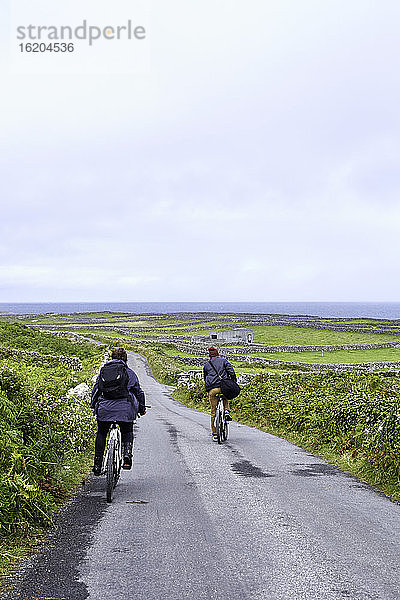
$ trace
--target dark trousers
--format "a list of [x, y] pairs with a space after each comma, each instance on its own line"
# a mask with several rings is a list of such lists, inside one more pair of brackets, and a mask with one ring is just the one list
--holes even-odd
[[[107, 434], [113, 422], [101, 421], [97, 421], [98, 429], [95, 442], [95, 456], [103, 456], [106, 443]], [[122, 444], [129, 443], [133, 443], [133, 422], [118, 422], [121, 432], [121, 438]]]

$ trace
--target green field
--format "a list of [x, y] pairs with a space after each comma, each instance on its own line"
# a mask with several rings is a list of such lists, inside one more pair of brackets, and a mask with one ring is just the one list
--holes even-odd
[[400, 340], [400, 332], [398, 336], [369, 333], [358, 333], [318, 329], [284, 326], [252, 326], [253, 336], [254, 343], [277, 345], [297, 345], [301, 346], [310, 345], [329, 345], [352, 344], [367, 343], [394, 342]]
[[322, 364], [345, 364], [358, 363], [381, 362], [393, 362], [400, 361], [400, 348], [381, 348], [383, 349], [359, 350], [322, 351], [306, 352], [287, 352], [265, 353], [258, 353], [254, 356], [276, 360], [295, 362]]
[[124, 339], [129, 337], [129, 334], [125, 334], [113, 331], [114, 330], [109, 330], [95, 329], [91, 330], [83, 329], [75, 329], [73, 330], [77, 335], [86, 336], [95, 336], [112, 337]]
[[[286, 326], [274, 325], [269, 326], [261, 325], [256, 326], [242, 327], [236, 327], [239, 329], [247, 329], [253, 331], [253, 341], [255, 344], [278, 345], [297, 345], [301, 346], [310, 345], [334, 345], [366, 343], [393, 342], [400, 341], [400, 335], [389, 335], [370, 333], [360, 333]], [[206, 327], [186, 330], [184, 334], [181, 329], [180, 332], [187, 338], [194, 336], [206, 336], [215, 331], [219, 330], [217, 325], [212, 328]]]

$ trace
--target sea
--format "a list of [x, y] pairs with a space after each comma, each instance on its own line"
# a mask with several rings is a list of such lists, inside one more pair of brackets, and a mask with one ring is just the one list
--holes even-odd
[[202, 313], [244, 313], [261, 314], [304, 315], [337, 318], [359, 318], [400, 319], [400, 302], [92, 302], [40, 303], [0, 303], [0, 314], [10, 315], [64, 314], [106, 311], [139, 314]]

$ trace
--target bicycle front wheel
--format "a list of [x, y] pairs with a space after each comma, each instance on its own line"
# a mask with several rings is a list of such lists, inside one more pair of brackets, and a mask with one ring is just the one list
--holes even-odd
[[228, 437], [228, 423], [225, 418], [224, 420], [223, 418], [222, 436], [223, 441], [226, 441]]
[[116, 449], [116, 440], [112, 438], [109, 442], [109, 447], [106, 468], [106, 496], [107, 502], [111, 503], [115, 484], [115, 471]]

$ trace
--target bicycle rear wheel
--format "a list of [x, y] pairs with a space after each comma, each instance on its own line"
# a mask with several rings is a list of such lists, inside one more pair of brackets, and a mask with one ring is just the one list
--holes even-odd
[[116, 454], [116, 440], [112, 438], [109, 442], [109, 446], [106, 467], [106, 498], [109, 503], [112, 501], [113, 493], [115, 485], [115, 476]]
[[223, 433], [223, 423], [222, 416], [219, 404], [217, 407], [215, 423], [216, 428], [217, 440], [219, 444], [221, 444], [223, 437], [222, 439]]

